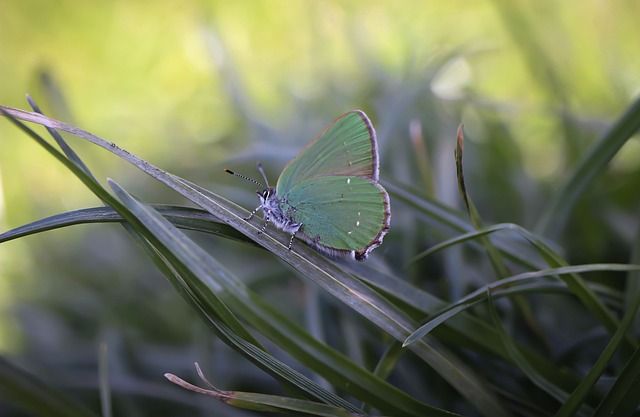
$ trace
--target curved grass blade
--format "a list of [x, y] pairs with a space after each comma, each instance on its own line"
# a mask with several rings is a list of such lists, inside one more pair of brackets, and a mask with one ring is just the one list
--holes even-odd
[[[637, 348], [631, 356], [605, 397], [598, 407], [595, 414], [597, 416], [607, 416], [611, 415], [622, 416], [629, 416], [637, 414], [637, 409], [640, 402], [640, 380], [637, 375], [640, 375], [640, 348]], [[637, 312], [640, 307], [640, 285], [638, 282], [640, 275], [640, 271], [633, 271], [628, 274], [625, 303], [626, 314], [623, 322], [625, 322], [627, 316], [631, 315], [631, 322], [628, 327], [634, 329], [637, 322], [638, 316]], [[640, 263], [640, 233], [636, 233], [636, 238], [632, 248], [631, 262]]]
[[[631, 325], [640, 305], [640, 296], [637, 296], [632, 306], [626, 313], [619, 327], [592, 368], [590, 370], [568, 399], [562, 405], [555, 416], [560, 417], [568, 417], [574, 415], [580, 407], [584, 405], [587, 396], [610, 364], [614, 354], [621, 345], [627, 332]], [[628, 385], [624, 383], [616, 383], [611, 389], [608, 398], [618, 396], [620, 391], [624, 393], [623, 398], [630, 393], [627, 392]], [[623, 372], [635, 371], [635, 379], [638, 379], [638, 373], [640, 362], [635, 363], [632, 357], [629, 370], [625, 367]], [[625, 402], [631, 402], [635, 409], [640, 401], [639, 395], [633, 395], [622, 400]], [[598, 410], [599, 412], [610, 407], [606, 405]], [[606, 404], [609, 402], [606, 397], [602, 404]], [[616, 412], [607, 415], [623, 415]], [[636, 384], [636, 389], [640, 388], [640, 384]]]
[[[54, 139], [60, 148], [67, 157], [72, 162], [86, 174], [86, 175], [91, 176], [97, 183], [97, 181], [89, 169], [86, 165], [76, 153], [66, 142], [58, 132], [53, 128], [45, 126], [45, 127], [49, 133]], [[44, 115], [40, 108], [30, 96], [28, 93], [26, 97], [29, 104], [35, 112], [39, 114]]]
[[471, 241], [479, 237], [491, 234], [498, 231], [509, 230], [518, 232], [523, 229], [521, 226], [511, 223], [501, 223], [476, 229], [467, 233], [453, 237], [429, 248], [414, 256], [408, 263], [409, 265], [436, 252], [467, 241]]
[[[0, 234], [0, 243], [26, 236], [69, 226], [82, 224], [101, 223], [118, 223], [126, 221], [117, 211], [107, 206], [82, 209], [72, 211], [51, 216], [10, 230]], [[178, 228], [209, 233], [245, 243], [255, 245], [253, 241], [247, 238], [205, 210], [190, 207], [166, 205], [151, 205], [162, 215]]]
[[[346, 274], [333, 263], [309, 247], [298, 247], [295, 252], [287, 250], [288, 236], [280, 233], [276, 246], [270, 245], [268, 241], [261, 244], [340, 300], [370, 320], [399, 341], [405, 340], [403, 335], [408, 335], [413, 322], [386, 299], [350, 274]], [[479, 382], [471, 370], [445, 349], [434, 338], [427, 341], [420, 341], [410, 347], [413, 351], [436, 370], [442, 377], [456, 387], [465, 398], [483, 403], [481, 410], [485, 407], [493, 408], [495, 413], [502, 415], [503, 410], [493, 395], [483, 387], [473, 386]], [[213, 202], [217, 199], [227, 202], [209, 191], [187, 181], [174, 177], [177, 180], [199, 192], [201, 196], [210, 197]], [[476, 397], [479, 388], [485, 391], [482, 398]], [[289, 252], [296, 257], [290, 260]], [[254, 228], [258, 229], [261, 225], [257, 224]], [[464, 392], [464, 388], [472, 391]], [[236, 216], [240, 217], [241, 210]], [[260, 240], [261, 235], [255, 239]]]
[[[109, 194], [89, 175], [82, 169], [62, 155], [47, 142], [34, 132], [10, 116], [10, 120], [36, 141], [77, 176], [85, 185], [101, 199], [115, 209], [127, 222], [131, 226], [130, 230], [134, 236], [138, 236], [136, 232], [145, 230], [142, 226], [138, 219], [117, 200]], [[200, 307], [205, 315], [210, 311], [212, 305], [219, 307], [215, 312], [215, 317], [219, 318], [223, 321], [220, 323], [222, 339], [228, 341], [234, 341], [236, 345], [245, 347], [245, 352], [251, 352], [250, 359], [255, 361], [257, 356], [259, 364], [269, 364], [268, 360], [270, 356], [265, 359], [260, 353], [256, 354], [258, 343], [253, 337], [212, 293], [206, 293], [205, 298], [207, 301], [206, 307]], [[245, 339], [252, 341], [252, 343], [245, 342]], [[237, 337], [238, 333], [243, 337]], [[0, 107], [0, 112], [4, 111]], [[142, 237], [138, 240], [143, 241]], [[246, 347], [249, 344], [250, 348]]]
[[[500, 335], [500, 339], [510, 354], [513, 360], [529, 379], [538, 387], [557, 400], [560, 404], [564, 403], [569, 396], [569, 394], [538, 373], [535, 367], [528, 362], [517, 348], [512, 338], [506, 332], [502, 326], [493, 298], [491, 291], [487, 289], [486, 296], [490, 314], [494, 323]], [[582, 407], [585, 409], [578, 415], [590, 415], [589, 411], [587, 407]]]
[[[272, 317], [278, 313], [269, 311], [270, 306], [244, 288], [238, 296], [251, 298], [250, 306], [259, 307], [254, 313], [240, 313], [245, 321], [253, 324], [296, 358], [317, 372], [326, 371], [321, 375], [336, 385], [369, 403], [376, 399], [382, 399], [407, 405], [414, 401], [413, 397], [393, 398], [393, 387], [381, 381], [382, 385], [377, 389], [375, 381], [371, 387], [370, 376], [360, 375], [358, 369], [348, 371], [353, 362], [332, 356], [336, 353], [327, 352], [325, 345], [317, 344], [314, 338], [300, 330], [291, 330], [295, 327], [291, 323], [278, 330], [269, 330], [274, 322], [282, 324], [285, 317]], [[120, 222], [123, 218], [110, 207], [87, 208], [49, 217], [8, 231], [0, 235], [0, 243], [23, 236], [75, 224], [102, 222]], [[162, 206], [151, 206], [179, 228], [216, 234], [230, 238], [236, 238], [245, 243], [255, 244], [225, 224], [216, 223], [216, 218], [204, 210], [186, 207]], [[407, 286], [406, 282], [392, 279], [394, 277], [384, 276], [379, 280], [373, 280], [376, 271], [367, 271], [365, 275], [371, 284], [402, 299], [427, 314], [445, 305], [444, 301], [438, 300], [429, 294], [409, 287], [401, 293], [389, 286], [393, 281], [399, 286]], [[505, 353], [492, 341], [495, 337], [485, 323], [471, 315], [462, 320], [451, 320], [450, 325], [462, 335], [469, 336], [484, 348], [502, 357]], [[346, 378], [343, 383], [340, 376], [327, 375], [327, 370], [335, 364], [335, 370], [345, 372]], [[354, 389], [362, 380], [364, 392], [359, 395]], [[241, 282], [228, 288], [237, 289], [243, 287]], [[375, 404], [378, 409], [385, 409], [384, 404]], [[566, 286], [553, 289], [566, 292]], [[296, 353], [302, 345], [306, 345], [302, 351]], [[314, 368], [313, 359], [319, 362]], [[352, 372], [352, 377], [346, 375]], [[399, 395], [405, 394], [400, 391]]]
[[[412, 397], [363, 370], [327, 347], [318, 343], [304, 332], [295, 330], [295, 326], [284, 321], [282, 316], [270, 311], [263, 301], [245, 289], [244, 294], [241, 288], [243, 284], [237, 281], [226, 285], [224, 293], [236, 292], [239, 297], [248, 301], [247, 305], [255, 307], [253, 311], [244, 310], [244, 318], [258, 329], [271, 337], [280, 341], [289, 335], [288, 351], [302, 361], [311, 359], [311, 367], [342, 388], [382, 410], [388, 409], [396, 413], [419, 416], [426, 415], [440, 415], [444, 412], [416, 400]], [[170, 280], [181, 294], [198, 310], [207, 322], [213, 320], [206, 312], [212, 310], [211, 303], [201, 302], [191, 289], [185, 289], [182, 280], [178, 278], [171, 280], [171, 276], [176, 273], [174, 268], [166, 268], [164, 257], [134, 230], [125, 222], [125, 226], [132, 236], [149, 255]], [[254, 358], [220, 329], [214, 328], [221, 338], [237, 348], [252, 360], [257, 361], [259, 366], [278, 377], [283, 377]], [[200, 289], [200, 294], [204, 294], [207, 290], [201, 288], [200, 281], [196, 280], [193, 284]], [[281, 323], [278, 330], [266, 319]], [[341, 399], [329, 395], [329, 399], [339, 403]], [[186, 276], [190, 273], [179, 267]], [[321, 392], [320, 398], [328, 394]], [[242, 307], [242, 303], [236, 303], [235, 305]], [[207, 298], [206, 293], [203, 298]]]
[[[495, 225], [462, 235], [441, 243], [435, 247], [428, 250], [427, 253], [432, 253], [437, 250], [445, 248], [457, 243], [465, 241], [478, 235], [482, 236], [486, 234], [506, 229], [516, 231], [529, 242], [538, 252], [543, 258], [549, 266], [560, 268], [565, 267], [569, 264], [557, 254], [540, 238], [520, 226], [513, 224], [507, 224], [503, 225]], [[560, 275], [560, 277], [582, 302], [589, 311], [613, 334], [619, 326], [619, 321], [596, 295], [593, 291], [577, 273], [572, 273], [568, 275]], [[630, 346], [634, 346], [638, 343], [631, 335], [627, 335], [626, 339]]]
[[196, 362], [196, 369], [199, 376], [211, 389], [204, 389], [189, 383], [174, 375], [169, 373], [165, 374], [166, 378], [173, 383], [183, 388], [205, 395], [209, 396], [234, 407], [256, 411], [280, 413], [289, 413], [293, 412], [300, 413], [311, 416], [332, 416], [341, 417], [364, 416], [364, 414], [358, 413], [355, 414], [344, 409], [329, 405], [293, 398], [262, 394], [232, 391], [225, 391], [217, 388], [207, 380]]
[[[414, 415], [418, 416], [425, 415], [439, 416], [440, 415], [445, 416], [452, 415], [446, 411], [424, 405], [415, 404], [416, 401], [405, 395], [404, 398], [406, 404], [402, 404], [401, 410], [396, 410], [406, 415]], [[381, 391], [378, 395], [389, 397], [398, 396], [398, 390], [387, 384], [385, 391]], [[175, 229], [170, 238], [164, 239], [168, 242], [173, 242], [177, 241], [186, 244], [184, 237], [178, 236], [179, 234]], [[197, 252], [198, 248], [195, 244], [188, 249], [188, 253]], [[256, 328], [261, 328], [259, 317], [252, 317], [258, 321], [253, 323]], [[374, 401], [375, 405], [378, 406], [383, 405], [386, 409], [390, 406], [383, 403]], [[357, 380], [352, 383], [357, 385], [361, 383]], [[345, 367], [349, 368], [348, 362], [344, 362]], [[336, 404], [335, 400], [332, 402], [326, 401], [330, 404]], [[161, 217], [157, 217], [157, 221], [161, 222]], [[117, 192], [118, 196], [123, 197], [120, 192]], [[370, 382], [364, 385], [372, 386]], [[316, 389], [318, 388], [312, 385], [311, 388]], [[112, 185], [116, 188], [116, 183]], [[346, 390], [349, 387], [345, 386]], [[344, 407], [346, 405], [340, 404]], [[251, 320], [248, 316], [247, 319]]]
[[[83, 183], [86, 186], [103, 201], [115, 209], [135, 229], [142, 226], [137, 218], [124, 206], [117, 200], [103, 189], [101, 185], [96, 181], [92, 175], [88, 174], [80, 167], [75, 163], [66, 158], [61, 154], [50, 144], [30, 129], [14, 118], [10, 117], [11, 122], [17, 126], [35, 140], [79, 178]], [[217, 301], [216, 306], [220, 309], [215, 312], [220, 315], [221, 319], [235, 331], [243, 337], [253, 341], [258, 344], [253, 337], [226, 307], [225, 305]], [[0, 112], [5, 111], [0, 107]]]
[[[383, 381], [384, 378], [374, 381], [369, 373], [359, 368], [355, 370], [352, 362], [342, 357], [336, 357], [337, 353], [323, 345], [316, 343], [314, 339], [300, 329], [295, 330], [293, 323], [283, 324], [287, 319], [281, 316], [274, 317], [275, 312], [268, 311], [269, 306], [243, 286], [239, 280], [235, 285], [227, 287], [226, 291], [240, 290], [237, 296], [249, 299], [248, 305], [254, 312], [239, 312], [243, 319], [268, 336], [293, 356], [317, 372], [325, 371], [322, 376], [358, 398], [374, 403], [375, 407], [383, 410], [389, 408], [394, 404], [401, 404], [404, 412], [419, 416], [427, 412], [434, 412], [430, 408]], [[124, 219], [110, 207], [97, 207], [57, 215], [12, 230], [0, 235], [0, 242], [26, 235], [78, 223], [111, 222], [120, 222]], [[217, 233], [217, 227], [236, 231], [225, 225], [212, 222], [213, 216], [203, 210], [183, 207], [163, 206], [151, 206], [173, 224], [180, 228], [213, 233]], [[333, 376], [326, 374], [330, 367], [345, 374]], [[248, 241], [243, 235], [238, 234], [244, 243]], [[280, 323], [279, 329], [272, 329], [275, 323]], [[301, 350], [301, 346], [309, 353], [297, 352]], [[316, 367], [309, 361], [317, 361]], [[224, 236], [229, 237], [225, 229]], [[288, 337], [289, 342], [282, 343]], [[361, 391], [357, 390], [360, 385]]]
[[586, 265], [582, 265], [553, 268], [537, 271], [522, 273], [497, 281], [491, 283], [469, 294], [456, 302], [433, 314], [430, 318], [428, 322], [421, 326], [405, 340], [404, 344], [409, 345], [429, 333], [440, 324], [483, 300], [487, 291], [490, 291], [494, 297], [500, 296], [502, 291], [509, 288], [513, 290], [514, 285], [519, 286], [544, 277], [552, 277], [561, 276], [565, 274], [573, 274], [598, 271], [615, 271], [619, 272], [628, 271], [640, 271], [640, 265], [616, 264], [590, 264]]
[[640, 347], [634, 353], [628, 362], [605, 398], [599, 405], [593, 416], [601, 417], [614, 416], [636, 416], [638, 407], [640, 403], [640, 378], [637, 377], [640, 375]]
[[[244, 221], [246, 210], [216, 195], [168, 173], [100, 138], [76, 127], [35, 114], [5, 107], [0, 107], [15, 117], [62, 130], [89, 141], [119, 156], [202, 207], [266, 248], [298, 271], [399, 341], [404, 341], [416, 324], [386, 299], [366, 285], [349, 274], [343, 273], [334, 263], [318, 254], [312, 249], [298, 244], [294, 250], [287, 250], [288, 236], [275, 230], [267, 234], [257, 234], [262, 226], [256, 223]], [[497, 416], [507, 414], [506, 408], [491, 391], [483, 379], [435, 341], [430, 339], [418, 341], [409, 348], [432, 367], [478, 410], [483, 414]]]
[[[399, 278], [383, 271], [368, 267], [361, 271], [362, 265], [357, 271], [352, 264], [345, 264], [345, 268], [378, 290], [393, 297], [402, 307], [404, 311], [413, 311], [415, 316], [425, 316], [429, 317], [448, 306], [450, 302], [445, 302]], [[470, 314], [463, 312], [445, 322], [445, 326], [438, 329], [438, 338], [446, 342], [457, 344], [462, 344], [469, 349], [491, 353], [508, 361], [510, 357], [502, 345], [493, 342], [498, 336], [496, 330], [486, 322]], [[580, 381], [577, 375], [559, 371], [558, 367], [546, 358], [534, 351], [525, 347], [520, 347], [528, 360], [534, 363], [547, 377], [556, 381], [562, 381], [562, 386], [571, 389]], [[567, 293], [566, 286], [562, 285], [561, 289]], [[558, 283], [553, 291], [558, 291]]]
[[[361, 375], [358, 370], [348, 371], [353, 362], [332, 358], [325, 345], [316, 345], [314, 340], [303, 332], [279, 329], [269, 336], [272, 340], [278, 340], [281, 346], [300, 361], [318, 372], [324, 369], [323, 377], [359, 398], [370, 403], [375, 399], [383, 399], [393, 403], [410, 404], [414, 399], [405, 395], [403, 399], [393, 399], [394, 392], [393, 387], [381, 381], [382, 385], [378, 390], [375, 381], [371, 387], [370, 377]], [[43, 219], [43, 225], [39, 225], [40, 221], [13, 230], [0, 235], [0, 242], [21, 236], [71, 224], [90, 222], [111, 222], [122, 221], [122, 217], [109, 207], [99, 207], [95, 208], [79, 210]], [[215, 218], [207, 212], [193, 208], [166, 206], [154, 206], [154, 208], [175, 225], [180, 228], [216, 233], [217, 227], [233, 230], [227, 226], [211, 222]], [[251, 314], [241, 313], [244, 320], [252, 324], [262, 332], [269, 335], [269, 327], [273, 327], [265, 317], [272, 317], [267, 310], [269, 306], [259, 299], [251, 297], [250, 307], [260, 305], [263, 309]], [[474, 334], [485, 327], [485, 323], [469, 316], [474, 322], [460, 329], [461, 334]], [[487, 341], [483, 348], [493, 350], [497, 354], [501, 354], [492, 341], [495, 336], [479, 333], [476, 340]], [[325, 372], [335, 363], [336, 370], [352, 373], [352, 377], [341, 382], [339, 376], [333, 377]], [[291, 333], [291, 340], [297, 341], [283, 346], [282, 342], [285, 337], [284, 332]], [[353, 389], [364, 381], [364, 392], [359, 394]], [[422, 307], [427, 307], [430, 303], [420, 299], [414, 305]], [[308, 354], [295, 352], [306, 342]], [[416, 406], [417, 415], [422, 415], [425, 411]], [[316, 367], [308, 362], [315, 359], [319, 361]], [[385, 410], [385, 405], [377, 402], [376, 407]], [[415, 288], [404, 294], [416, 295]], [[385, 284], [389, 283], [389, 277], [384, 277]], [[286, 318], [281, 317], [276, 321], [280, 323]], [[238, 234], [245, 242], [247, 238]], [[440, 306], [445, 304], [441, 301], [437, 301]], [[227, 230], [223, 235], [229, 237]], [[240, 283], [230, 288], [237, 288]], [[567, 290], [564, 286], [560, 290]], [[398, 395], [405, 394], [399, 391]]]
[[[146, 240], [136, 233], [133, 237], [136, 241], [146, 252], [178, 292], [222, 341], [289, 388], [296, 392], [313, 397], [331, 404], [340, 404], [349, 408], [350, 404], [323, 389], [286, 365], [277, 360], [260, 348], [235, 334], [229, 327], [225, 325], [214, 315], [210, 314], [209, 298], [214, 295], [210, 293], [208, 287], [190, 274], [188, 270], [178, 271], [173, 265], [169, 265], [160, 252]], [[187, 282], [196, 287], [196, 292], [191, 289]]]
[[[462, 197], [468, 212], [471, 223], [475, 229], [483, 228], [483, 222], [480, 215], [471, 199], [465, 184], [463, 160], [464, 146], [464, 138], [463, 125], [459, 125], [457, 132], [456, 143], [454, 156], [456, 165], [456, 172], [459, 191]], [[486, 253], [497, 279], [505, 278], [511, 274], [501, 253], [491, 241], [490, 239], [482, 235], [478, 238]], [[525, 324], [531, 333], [535, 334], [538, 339], [548, 344], [544, 332], [532, 311], [530, 304], [526, 299], [517, 295], [511, 299], [524, 319]]]
[[[410, 207], [432, 226], [446, 233], [472, 233], [474, 230], [473, 226], [465, 219], [469, 217], [461, 212], [434, 200], [426, 198], [422, 198], [418, 196], [418, 192], [414, 190], [409, 186], [386, 180], [380, 181], [396, 201], [401, 201]], [[530, 255], [520, 247], [516, 251], [511, 244], [497, 240], [494, 243], [505, 255], [509, 260], [526, 268], [533, 269], [539, 268], [543, 266], [542, 264], [533, 262]], [[481, 246], [472, 242], [474, 248], [481, 249]]]
[[549, 236], [555, 236], [563, 229], [572, 210], [576, 203], [589, 187], [605, 170], [608, 164], [622, 147], [640, 128], [640, 97], [634, 101], [602, 137], [589, 148], [578, 162], [567, 180], [560, 186], [544, 208], [535, 229], [538, 233]]
[[354, 407], [347, 402], [325, 390], [310, 380], [266, 353], [252, 337], [248, 338], [233, 332], [219, 317], [209, 306], [219, 302], [211, 287], [221, 291], [220, 284], [214, 281], [214, 276], [227, 274], [222, 266], [217, 263], [201, 248], [174, 227], [150, 207], [136, 200], [114, 182], [108, 181], [116, 194], [144, 226], [147, 237], [152, 245], [148, 250], [156, 251], [160, 258], [165, 259], [175, 278], [171, 281], [181, 294], [191, 300], [191, 304], [196, 306], [197, 310], [214, 329], [221, 338], [231, 344], [252, 361], [290, 386], [298, 390], [328, 403], [348, 408]]
[[[633, 304], [636, 297], [640, 295], [640, 272], [631, 272], [628, 277], [624, 291], [625, 299], [624, 298], [625, 308], [626, 309], [630, 308]], [[640, 224], [638, 224], [633, 244], [631, 250], [630, 262], [634, 264], [640, 264]], [[633, 333], [637, 338], [640, 327], [640, 317], [636, 316], [632, 325]], [[640, 218], [640, 210], [638, 210], [637, 218]]]

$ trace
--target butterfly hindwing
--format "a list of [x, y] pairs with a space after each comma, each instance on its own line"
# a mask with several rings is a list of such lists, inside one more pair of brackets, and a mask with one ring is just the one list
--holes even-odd
[[345, 114], [333, 122], [290, 162], [283, 170], [277, 184], [277, 194], [283, 195], [297, 184], [307, 179], [326, 176], [346, 176], [350, 175], [369, 178], [378, 181], [378, 155], [376, 142], [375, 131], [369, 119], [362, 111], [355, 110]]
[[282, 206], [295, 221], [302, 224], [300, 231], [308, 241], [327, 251], [338, 251], [355, 252], [356, 257], [366, 258], [367, 253], [380, 244], [389, 227], [389, 201], [387, 193], [382, 187], [372, 180], [355, 176], [325, 176], [301, 181], [285, 194], [280, 196]]

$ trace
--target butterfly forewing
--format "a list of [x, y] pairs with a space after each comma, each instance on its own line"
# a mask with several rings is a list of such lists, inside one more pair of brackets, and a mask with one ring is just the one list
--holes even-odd
[[354, 176], [328, 176], [304, 180], [293, 186], [289, 192], [281, 196], [284, 206], [296, 221], [303, 225], [300, 231], [316, 245], [340, 251], [362, 251], [367, 252], [374, 247], [379, 245], [389, 226], [389, 207], [388, 196], [385, 190], [372, 180]]
[[277, 184], [277, 195], [283, 195], [297, 184], [307, 179], [328, 176], [346, 176], [350, 175], [364, 177], [377, 181], [378, 177], [378, 155], [376, 147], [375, 131], [368, 117], [362, 111], [356, 110], [345, 114], [333, 122], [289, 163], [282, 172]]

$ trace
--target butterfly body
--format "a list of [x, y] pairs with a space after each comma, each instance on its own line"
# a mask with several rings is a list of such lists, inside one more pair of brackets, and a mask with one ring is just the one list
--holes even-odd
[[271, 222], [286, 232], [291, 233], [290, 248], [296, 236], [322, 252], [332, 256], [346, 256], [358, 260], [365, 260], [371, 251], [382, 243], [382, 239], [389, 229], [390, 210], [388, 194], [378, 182], [378, 156], [375, 132], [367, 116], [358, 109], [340, 117], [330, 125], [285, 167], [275, 188], [269, 186], [263, 171], [259, 168], [268, 185], [258, 193], [261, 205], [255, 209], [248, 218], [252, 217], [258, 210], [263, 210], [265, 221], [262, 231], [266, 230], [267, 224]]
[[274, 188], [268, 188], [258, 193], [261, 205], [255, 210], [262, 209], [267, 220], [273, 223], [280, 229], [295, 236], [303, 224], [296, 222], [292, 214], [292, 207], [283, 203], [279, 197], [278, 197]]

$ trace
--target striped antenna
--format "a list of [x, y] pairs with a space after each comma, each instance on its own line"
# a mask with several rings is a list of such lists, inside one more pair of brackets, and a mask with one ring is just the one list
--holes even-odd
[[[263, 186], [265, 185], [253, 179], [237, 173], [228, 169], [224, 169], [224, 171], [230, 174], [240, 178], [244, 179], [257, 185], [263, 188], [268, 188], [268, 181], [267, 183], [267, 187]], [[260, 164], [258, 165], [259, 169], [266, 181], [266, 178]]]

